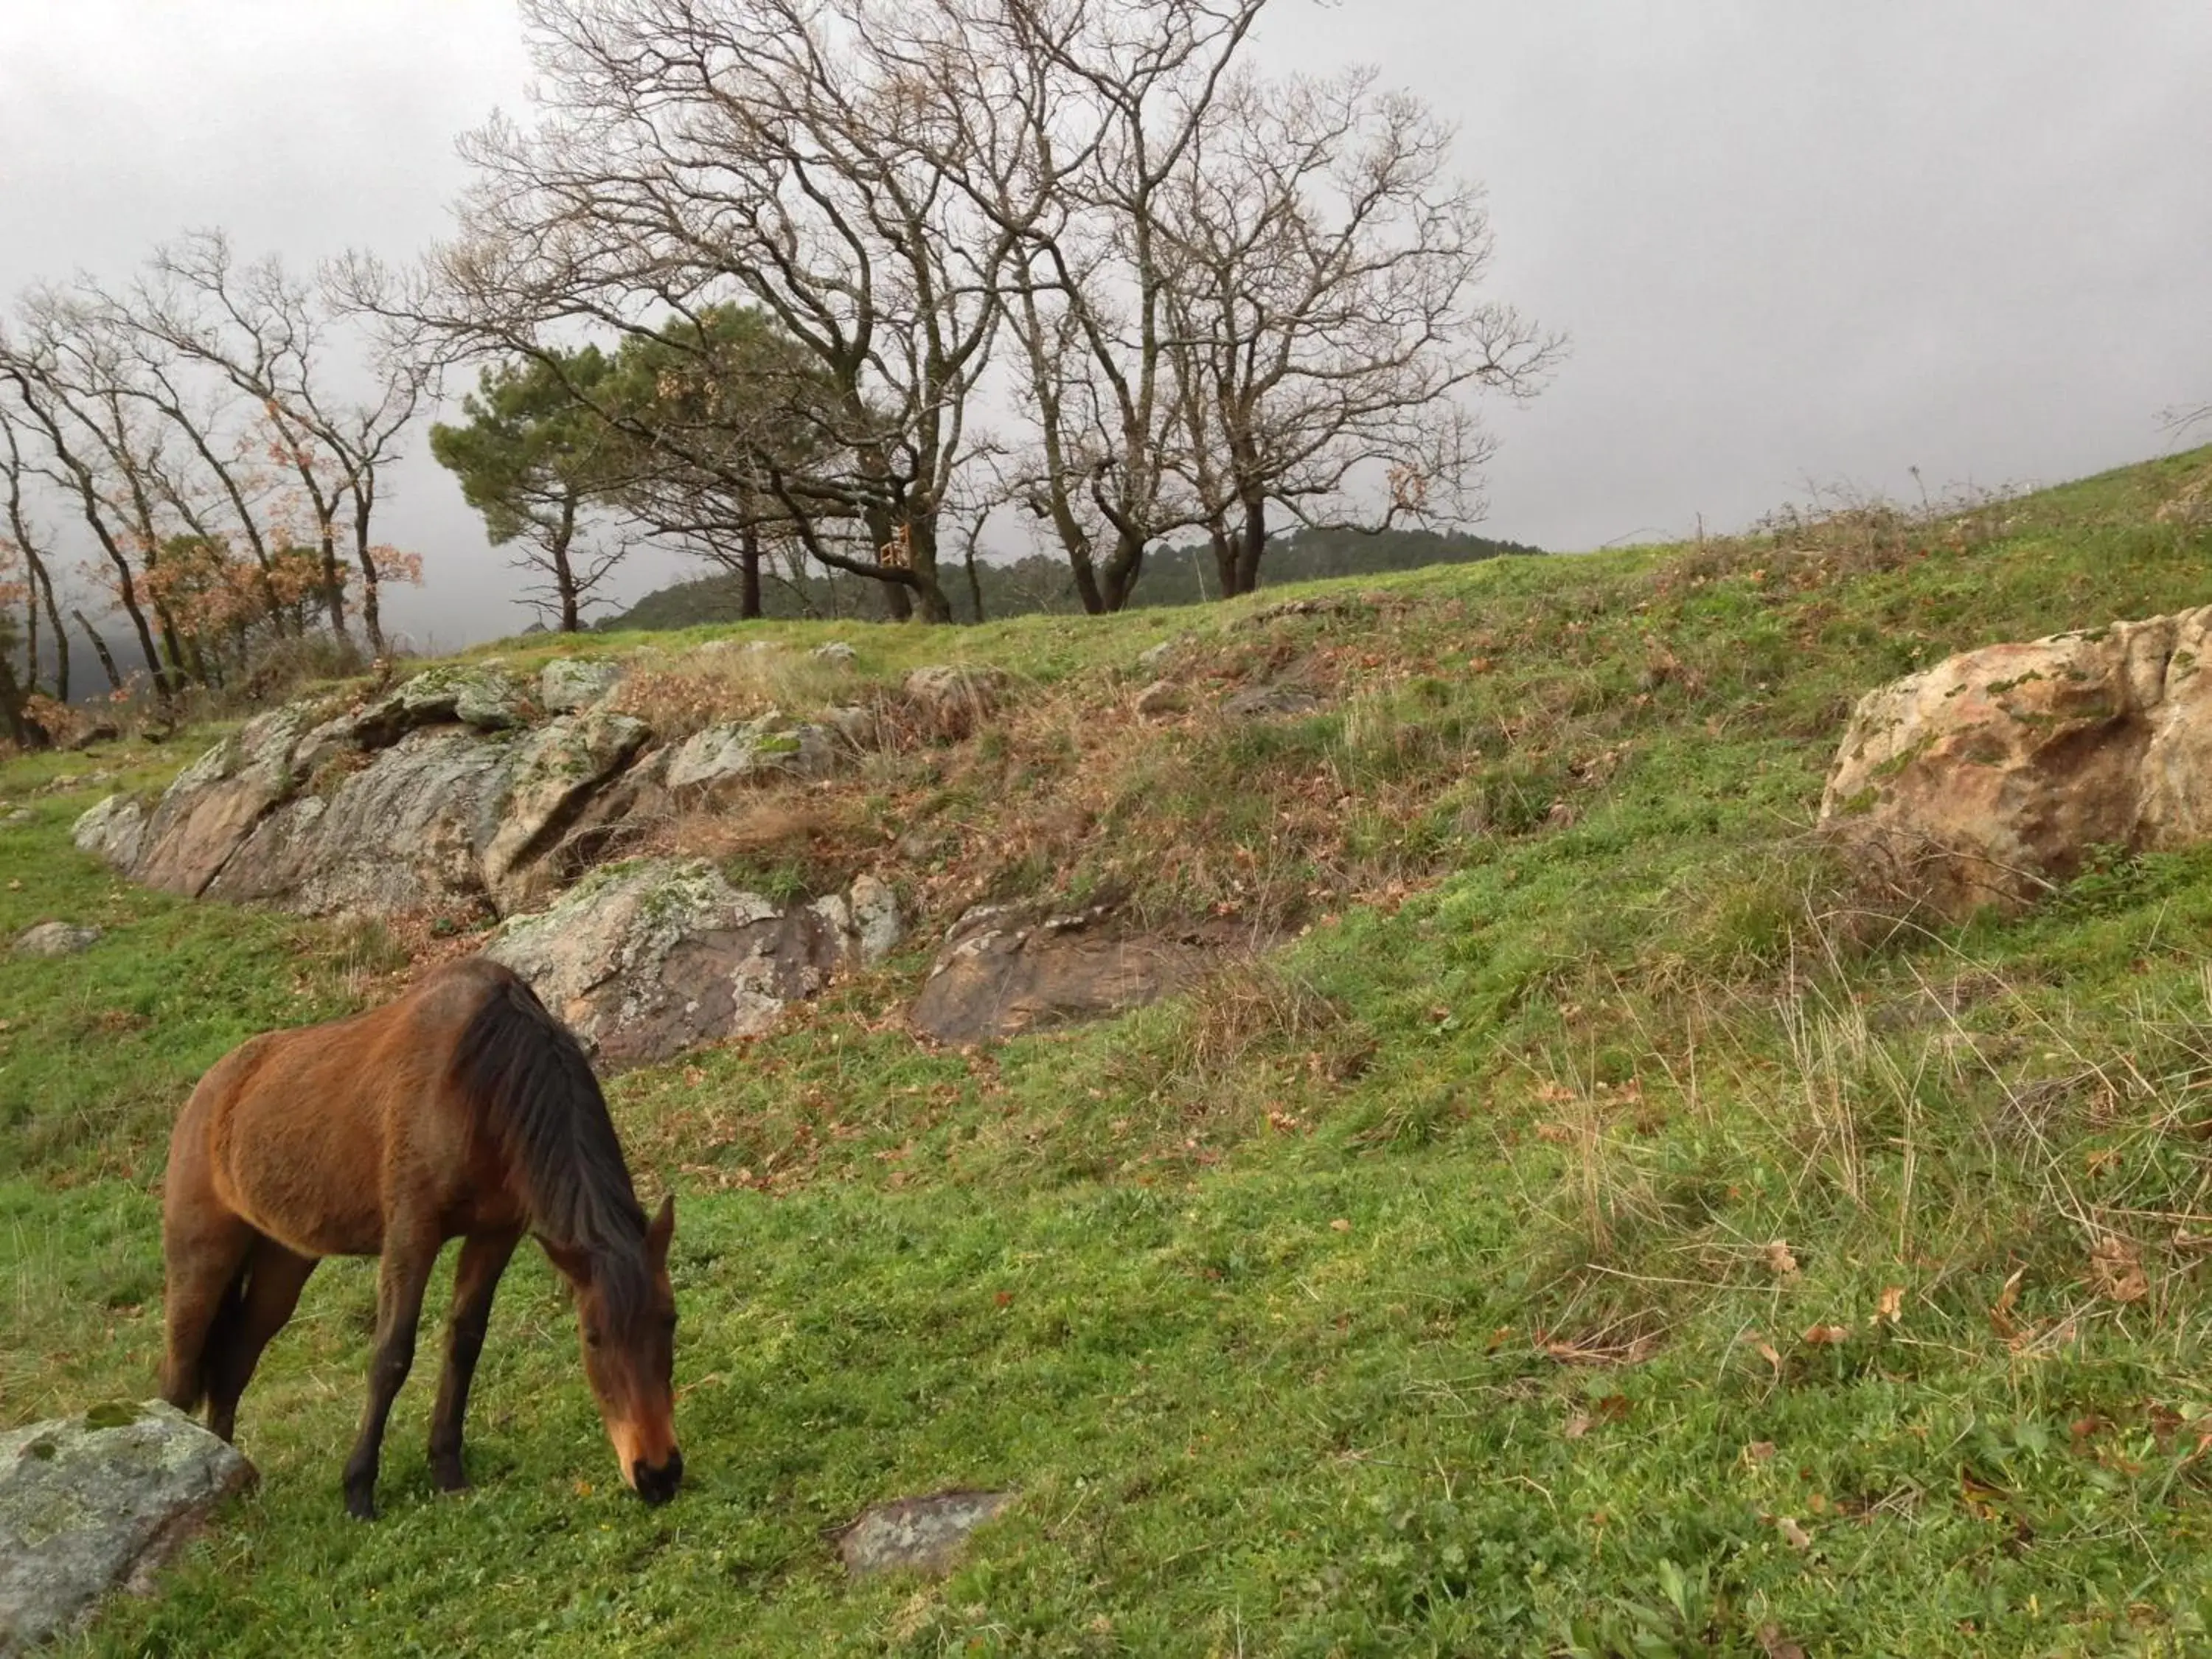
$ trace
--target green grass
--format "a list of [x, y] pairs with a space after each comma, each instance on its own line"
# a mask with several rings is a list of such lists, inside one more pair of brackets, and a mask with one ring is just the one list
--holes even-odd
[[[545, 1264], [520, 1257], [495, 1316], [472, 1419], [473, 1494], [434, 1497], [422, 1453], [429, 1376], [402, 1395], [376, 1526], [345, 1521], [337, 1478], [360, 1401], [374, 1285], [365, 1263], [325, 1266], [244, 1403], [240, 1438], [264, 1480], [146, 1601], [117, 1604], [81, 1651], [1336, 1654], [2190, 1653], [2212, 1642], [2200, 1585], [2212, 1510], [2203, 1260], [2211, 1245], [2212, 850], [2102, 859], [2034, 915], [1936, 930], [1869, 914], [1808, 830], [1843, 718], [1859, 691], [1950, 650], [2212, 599], [2212, 536], [2156, 512], [2212, 459], [2201, 451], [1940, 523], [1831, 521], [1771, 541], [1495, 563], [1305, 589], [1345, 609], [1239, 625], [1282, 593], [1205, 612], [849, 633], [876, 682], [951, 652], [1014, 670], [1024, 711], [1003, 737], [893, 756], [853, 787], [901, 830], [941, 828], [959, 849], [900, 878], [931, 915], [993, 881], [1065, 893], [1120, 876], [1153, 912], [1237, 904], [1300, 936], [1269, 961], [1114, 1023], [968, 1054], [926, 1049], [880, 1017], [916, 982], [930, 939], [755, 1041], [625, 1076], [610, 1091], [635, 1165], [677, 1192], [685, 1493], [654, 1511], [619, 1492]], [[34, 819], [1, 830], [0, 927], [61, 916], [108, 929], [83, 957], [0, 968], [0, 1423], [146, 1392], [159, 1342], [158, 1169], [167, 1110], [237, 1036], [383, 994], [394, 959], [379, 935], [152, 896], [112, 882], [67, 847], [66, 825], [106, 785], [39, 793], [83, 759], [12, 763], [0, 790]], [[950, 1580], [848, 1584], [823, 1534], [876, 1500], [956, 1485], [1021, 1492]], [[1333, 696], [1315, 715], [1259, 726], [1207, 717], [1125, 732], [1135, 653], [1185, 632], [1197, 699], [1303, 664]], [[1081, 794], [1096, 830], [1016, 848], [986, 843]]]

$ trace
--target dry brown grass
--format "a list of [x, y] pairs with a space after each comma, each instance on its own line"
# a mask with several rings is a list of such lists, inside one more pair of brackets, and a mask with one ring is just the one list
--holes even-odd
[[650, 657], [635, 663], [617, 688], [613, 706], [645, 721], [662, 740], [678, 738], [720, 723], [755, 719], [773, 711], [813, 711], [836, 704], [867, 702], [873, 687], [854, 671], [792, 649], [718, 641], [671, 659]]

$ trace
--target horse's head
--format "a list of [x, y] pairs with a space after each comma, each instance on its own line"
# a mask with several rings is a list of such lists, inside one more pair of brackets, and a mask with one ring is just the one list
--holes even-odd
[[682, 1479], [683, 1462], [673, 1427], [672, 1352], [677, 1316], [665, 1261], [674, 1224], [672, 1197], [666, 1199], [649, 1226], [646, 1240], [647, 1294], [641, 1297], [624, 1296], [618, 1305], [589, 1260], [577, 1252], [548, 1250], [574, 1289], [586, 1375], [626, 1482], [650, 1504], [672, 1498]]

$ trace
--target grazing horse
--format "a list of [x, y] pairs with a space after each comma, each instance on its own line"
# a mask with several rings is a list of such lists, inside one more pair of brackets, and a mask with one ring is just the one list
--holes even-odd
[[465, 1486], [460, 1449], [467, 1398], [498, 1279], [524, 1232], [532, 1233], [574, 1291], [586, 1376], [627, 1483], [649, 1504], [673, 1497], [684, 1468], [673, 1431], [672, 1349], [676, 1316], [665, 1259], [673, 1227], [672, 1199], [648, 1223], [635, 1195], [600, 1088], [576, 1039], [510, 969], [477, 957], [440, 968], [392, 1003], [351, 1018], [252, 1037], [204, 1075], [175, 1125], [164, 1190], [167, 1347], [161, 1394], [187, 1413], [206, 1400], [210, 1429], [230, 1440], [238, 1402], [265, 1344], [288, 1322], [315, 1262], [328, 1255], [380, 1256], [378, 1316], [366, 1412], [343, 1480], [349, 1511], [372, 1520], [381, 1442], [392, 1400], [410, 1371], [428, 1279], [444, 1242], [461, 1237], [445, 1363], [428, 1441], [434, 1478], [445, 1491]]

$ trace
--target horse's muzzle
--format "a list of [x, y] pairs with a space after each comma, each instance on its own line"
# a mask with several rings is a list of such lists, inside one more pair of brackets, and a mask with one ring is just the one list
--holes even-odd
[[641, 1460], [633, 1465], [632, 1473], [635, 1490], [647, 1504], [664, 1504], [674, 1496], [681, 1482], [684, 1463], [680, 1451], [672, 1451], [666, 1462], [657, 1467], [648, 1466]]

